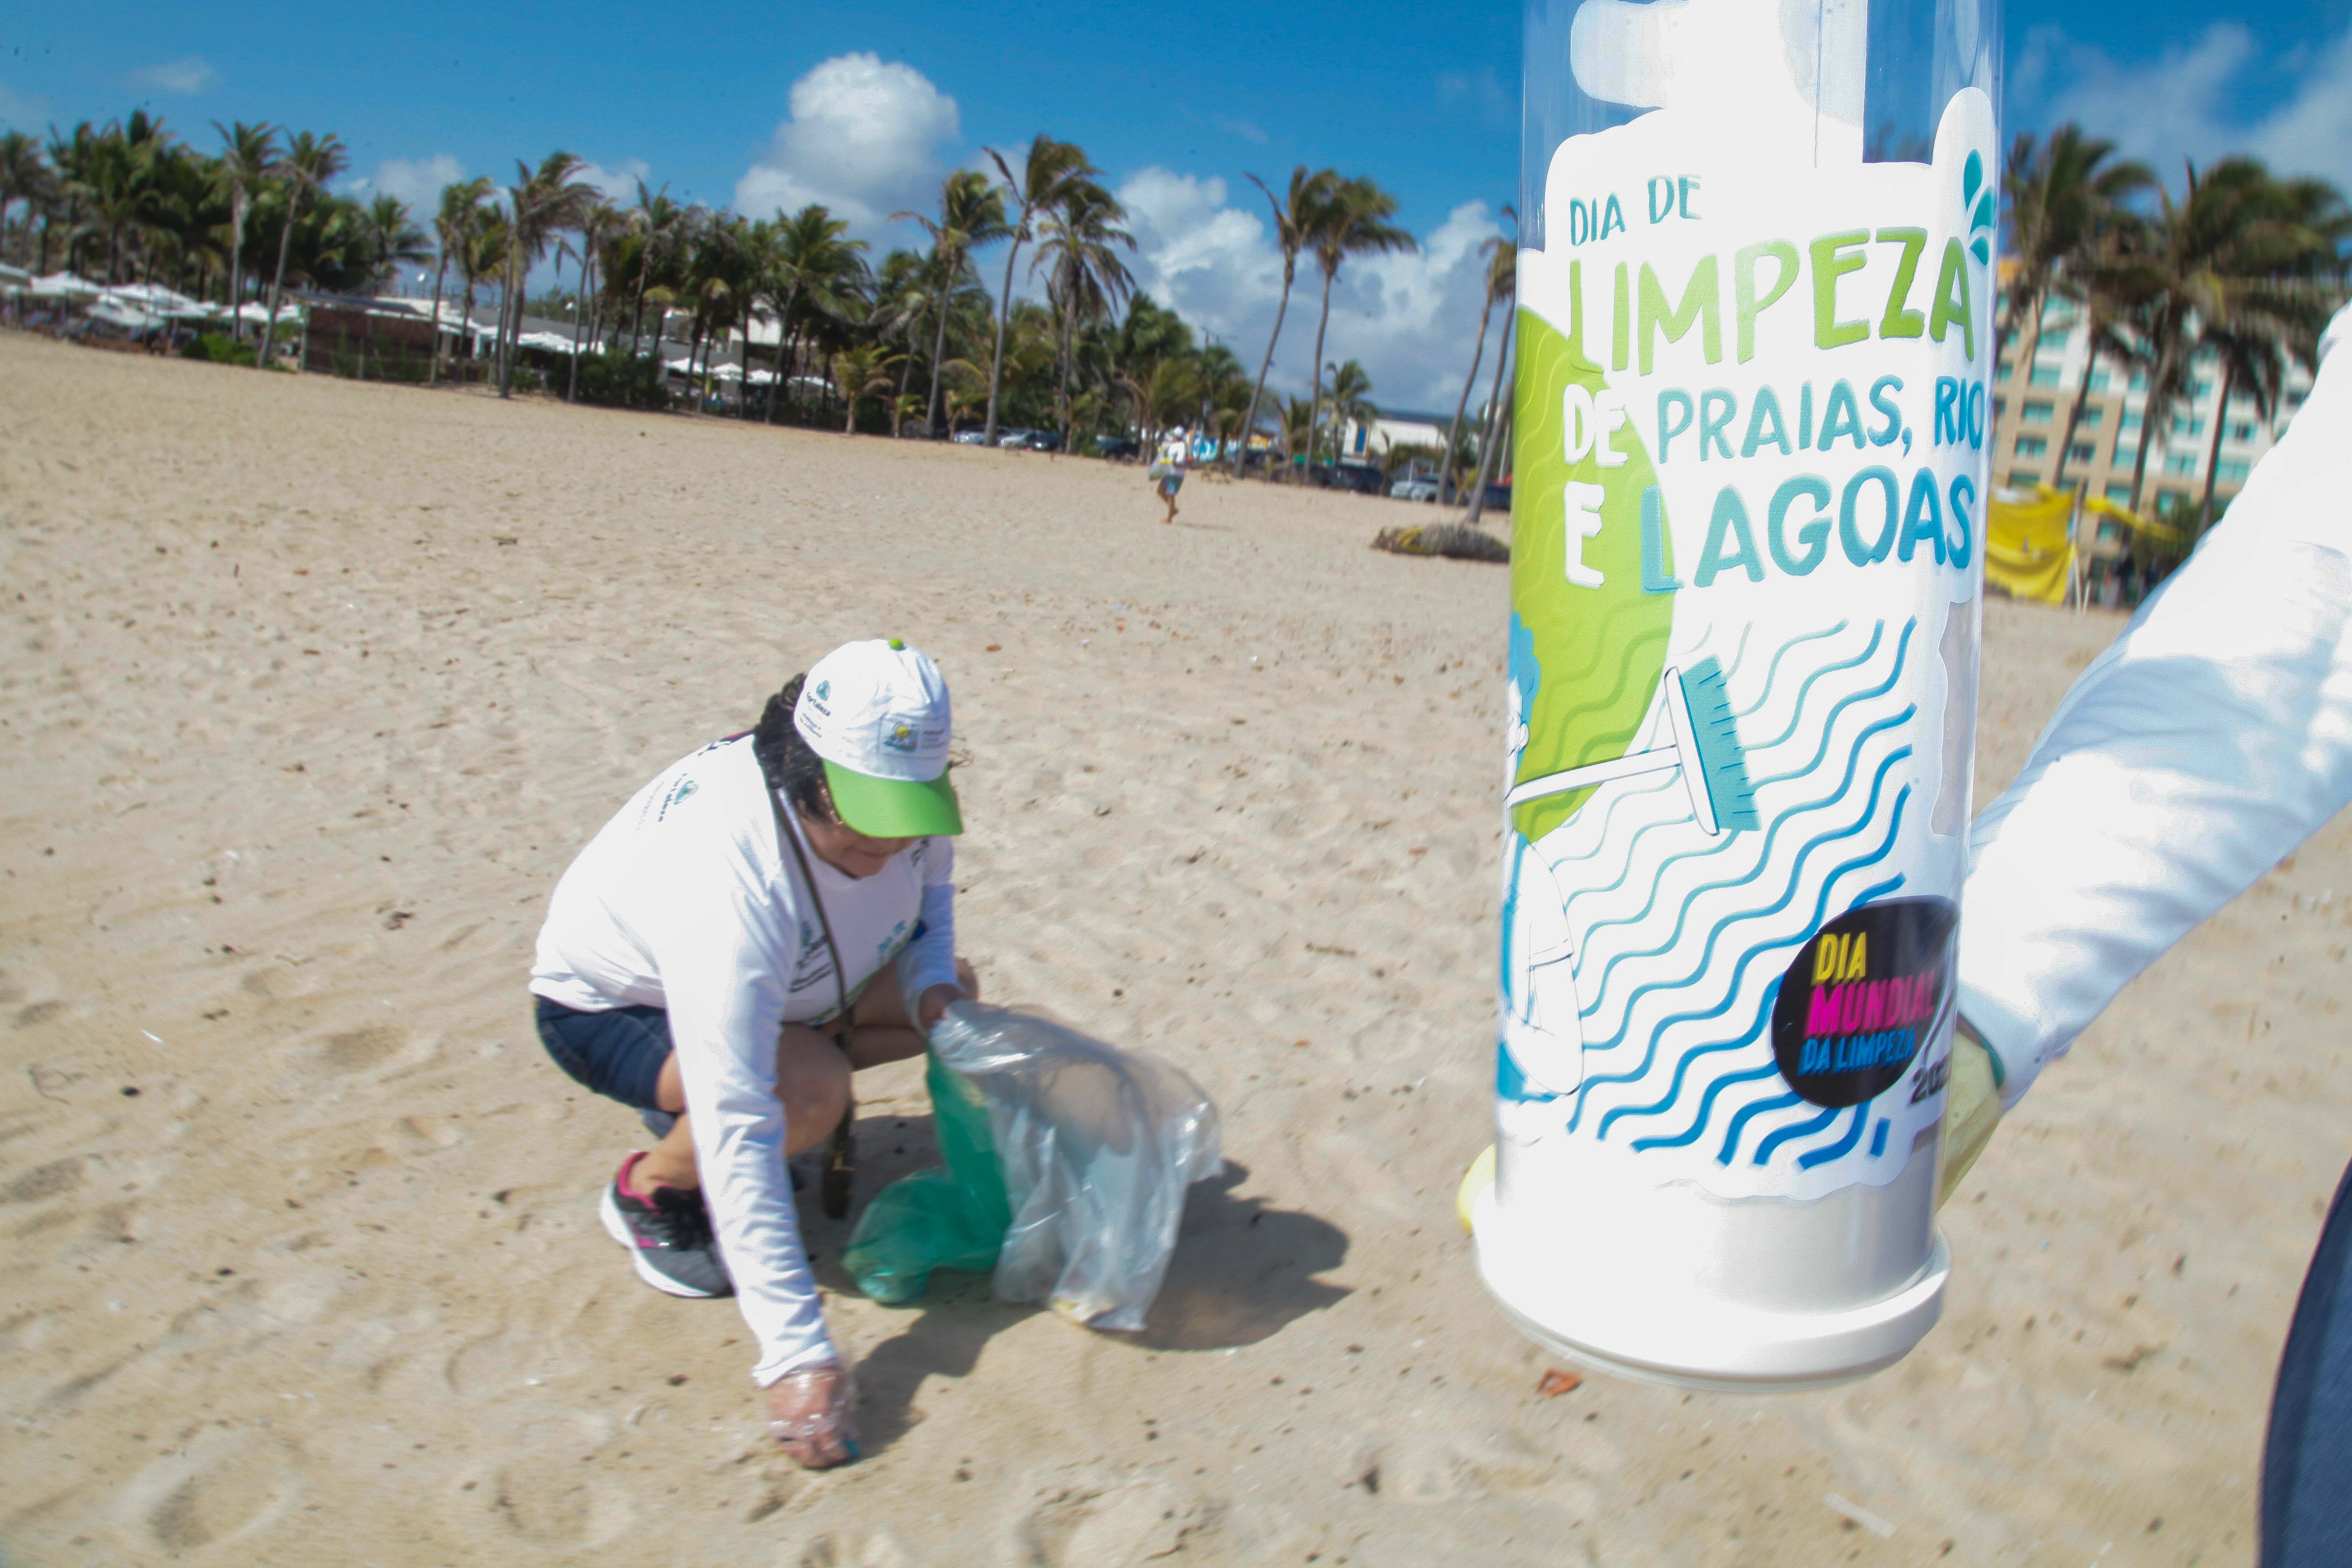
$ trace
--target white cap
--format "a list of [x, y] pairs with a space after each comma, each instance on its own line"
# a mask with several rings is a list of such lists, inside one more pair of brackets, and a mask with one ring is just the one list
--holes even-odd
[[894, 637], [847, 643], [819, 660], [808, 672], [793, 714], [795, 729], [824, 763], [835, 802], [848, 826], [878, 837], [961, 831], [951, 788], [945, 783], [952, 730], [950, 697], [945, 679], [931, 658]]

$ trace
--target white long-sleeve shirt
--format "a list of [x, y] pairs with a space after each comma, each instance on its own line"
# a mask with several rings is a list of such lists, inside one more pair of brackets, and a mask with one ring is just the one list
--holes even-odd
[[1960, 922], [1959, 1005], [1995, 1055], [2011, 1105], [2132, 978], [2352, 801], [2352, 353], [2328, 353], [2352, 329], [2350, 306], [2329, 325], [2314, 388], [2280, 444], [2261, 461], [2226, 516], [2067, 692], [2014, 783], [1975, 822]]
[[[759, 1356], [753, 1376], [763, 1386], [802, 1366], [835, 1358], [801, 1241], [785, 1156], [785, 1110], [776, 1093], [776, 1043], [782, 1024], [819, 1022], [837, 1008], [833, 962], [795, 862], [782, 843], [750, 736], [714, 742], [679, 761], [641, 789], [583, 849], [559, 882], [539, 937], [530, 990], [579, 1011], [645, 1005], [667, 1009], [707, 1204]], [[846, 973], [848, 995], [898, 958], [898, 980], [910, 1003], [932, 984], [954, 983], [951, 839], [919, 839], [871, 877], [853, 879], [803, 849]]]

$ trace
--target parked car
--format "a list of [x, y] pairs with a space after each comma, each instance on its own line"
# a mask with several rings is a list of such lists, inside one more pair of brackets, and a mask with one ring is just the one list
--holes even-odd
[[1037, 432], [1026, 429], [1006, 429], [1000, 432], [996, 444], [1001, 448], [1025, 448]]
[[1328, 487], [1358, 494], [1379, 495], [1382, 487], [1383, 474], [1379, 465], [1366, 461], [1343, 459], [1318, 469], [1318, 479]]
[[984, 445], [985, 431], [983, 427], [976, 426], [955, 431], [950, 437], [954, 444]]
[[1484, 510], [1508, 512], [1511, 507], [1511, 480], [1507, 478], [1489, 482], [1485, 489]]
[[1093, 439], [1097, 455], [1106, 458], [1132, 458], [1139, 456], [1140, 448], [1137, 441], [1127, 437], [1097, 435]]
[[1439, 497], [1440, 480], [1433, 475], [1410, 475], [1391, 484], [1388, 494], [1392, 498], [1419, 502], [1433, 501]]
[[1061, 445], [1061, 437], [1058, 431], [1036, 431], [1029, 433], [1029, 438], [1024, 444], [1025, 449], [1046, 452], [1059, 451]]

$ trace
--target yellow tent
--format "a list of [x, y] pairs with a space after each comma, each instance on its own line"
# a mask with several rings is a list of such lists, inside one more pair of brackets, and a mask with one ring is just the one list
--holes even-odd
[[2179, 530], [2171, 526], [2144, 519], [2125, 506], [2104, 499], [2085, 499], [2084, 510], [2121, 524], [2145, 536], [2152, 542], [2178, 551], [2185, 540]]
[[2043, 486], [2029, 496], [2023, 492], [1995, 489], [1989, 506], [1986, 526], [1985, 572], [1988, 582], [2015, 596], [2062, 605], [2067, 600], [2076, 560], [2070, 527], [2074, 499]]

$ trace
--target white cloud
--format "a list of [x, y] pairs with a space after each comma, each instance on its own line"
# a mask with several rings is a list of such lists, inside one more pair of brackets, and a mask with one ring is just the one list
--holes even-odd
[[771, 149], [736, 184], [735, 208], [750, 216], [764, 217], [814, 202], [824, 203], [862, 236], [873, 238], [893, 211], [929, 206], [948, 167], [940, 149], [961, 139], [958, 106], [914, 68], [868, 53], [852, 53], [823, 61], [793, 83], [789, 97], [790, 116], [777, 127]]
[[201, 57], [191, 56], [175, 60], [152, 66], [131, 72], [128, 79], [131, 87], [184, 95], [193, 95], [205, 91], [219, 79], [218, 72]]
[[[1373, 379], [1375, 400], [1387, 407], [1450, 408], [1465, 375], [1485, 289], [1482, 242], [1500, 230], [1483, 202], [1458, 205], [1413, 253], [1350, 258], [1336, 281], [1324, 351], [1326, 362], [1360, 359]], [[1226, 343], [1254, 373], [1275, 318], [1281, 289], [1281, 267], [1263, 195], [1252, 185], [1233, 193], [1223, 181], [1148, 167], [1117, 189], [1139, 247], [1130, 265], [1139, 285], [1200, 331]], [[1270, 384], [1303, 395], [1310, 380], [1322, 277], [1310, 258], [1302, 256]]]
[[594, 163], [585, 163], [576, 177], [600, 191], [608, 200], [620, 204], [634, 200], [637, 182], [650, 180], [651, 171], [649, 164], [643, 160], [625, 160], [609, 169]]
[[372, 190], [393, 195], [408, 205], [414, 221], [428, 223], [439, 208], [441, 189], [467, 178], [464, 167], [453, 154], [438, 153], [421, 160], [388, 159], [380, 162], [373, 177], [351, 182], [347, 187], [354, 193]]
[[2225, 154], [2252, 153], [2283, 174], [2305, 174], [2340, 179], [2352, 163], [2352, 28], [2320, 49], [2307, 51], [2284, 90], [2264, 93], [2267, 108], [2251, 118], [2230, 113], [2228, 100], [2243, 95], [2246, 73], [2265, 64], [2265, 50], [2255, 34], [2241, 22], [2216, 22], [2189, 45], [2170, 49], [2147, 64], [2125, 64], [2052, 26], [2030, 32], [2011, 87], [2012, 100], [2038, 124], [2081, 123], [2091, 133], [2115, 141], [2124, 153], [2147, 161], [2168, 184], [2178, 185], [2184, 158], [2207, 163]]

